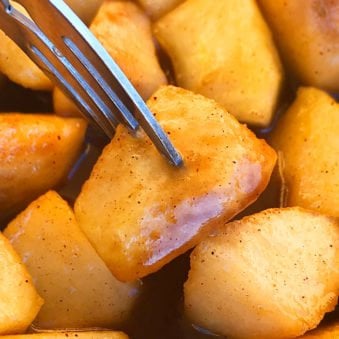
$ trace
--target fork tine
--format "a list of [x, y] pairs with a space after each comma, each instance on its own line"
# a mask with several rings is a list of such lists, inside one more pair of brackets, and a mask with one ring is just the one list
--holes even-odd
[[[71, 86], [68, 77], [68, 81], [64, 78], [56, 66], [52, 63], [49, 60], [36, 46], [32, 46], [31, 50], [36, 56], [39, 60], [39, 62], [43, 64], [43, 68], [47, 69], [52, 77], [56, 80], [61, 88], [70, 95], [73, 101], [80, 107], [82, 112], [84, 110], [90, 114], [85, 116], [93, 123], [101, 128], [105, 133], [108, 137], [113, 137], [115, 129], [118, 124], [118, 122], [113, 115], [110, 125], [109, 120], [101, 119], [98, 110], [94, 111], [91, 104], [86, 100], [86, 96], [82, 96], [75, 88], [77, 86]], [[79, 75], [75, 77], [75, 81], [76, 80], [80, 83], [82, 82], [81, 77], [79, 80]], [[88, 94], [92, 95], [93, 90], [88, 87]], [[100, 114], [104, 114], [101, 109]], [[98, 109], [98, 105], [94, 107]], [[70, 67], [68, 64], [68, 68]]]
[[[74, 42], [68, 38], [65, 37], [64, 40], [65, 45], [68, 47], [77, 58], [85, 67], [94, 79], [99, 83], [101, 87], [108, 96], [108, 97], [112, 99], [115, 105], [118, 110], [118, 114], [121, 118], [124, 123], [133, 130], [137, 129], [139, 125], [134, 117], [125, 105], [117, 95], [111, 88], [104, 79], [99, 73], [92, 63], [84, 54]], [[123, 114], [120, 113], [123, 112]]]

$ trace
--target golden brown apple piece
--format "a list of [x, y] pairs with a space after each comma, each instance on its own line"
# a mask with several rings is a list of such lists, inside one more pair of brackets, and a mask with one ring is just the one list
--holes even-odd
[[76, 332], [74, 331], [68, 331], [58, 332], [54, 331], [56, 332], [40, 333], [29, 334], [17, 335], [10, 335], [1, 337], [4, 339], [128, 339], [127, 335], [121, 332], [105, 331], [89, 331], [91, 332], [81, 331]]
[[195, 248], [191, 255], [191, 267], [188, 279], [184, 287], [186, 312], [193, 322], [214, 332], [232, 338], [261, 339], [294, 338], [317, 326], [325, 313], [333, 310], [336, 306], [339, 292], [339, 225], [338, 220], [296, 207], [283, 209], [270, 209], [225, 225], [219, 233], [206, 239]]
[[0, 334], [23, 333], [30, 325], [39, 311], [43, 301], [38, 294], [33, 284], [32, 279], [22, 262], [19, 256], [15, 251], [7, 239], [0, 233], [0, 264], [1, 268], [0, 273]]
[[131, 281], [156, 271], [171, 260], [194, 246], [220, 223], [231, 218], [255, 200], [267, 185], [276, 157], [274, 151], [262, 140], [257, 139], [254, 134], [212, 100], [183, 89], [167, 86], [158, 90], [147, 104], [184, 158], [184, 166], [180, 168], [172, 167], [141, 131], [135, 138], [123, 127], [119, 127], [113, 140], [104, 150], [75, 204], [75, 213], [80, 226], [115, 276], [123, 281]]
[[270, 122], [275, 110], [283, 76], [280, 61], [268, 28], [254, 0], [220, 0], [216, 1], [196, 0], [187, 0], [182, 4], [156, 22], [154, 28], [155, 35], [172, 60], [178, 85], [204, 95], [215, 100], [238, 119], [243, 122], [266, 127]]
[[50, 90], [54, 87], [48, 78], [22, 50], [0, 29], [0, 72], [7, 76], [12, 81], [26, 88], [37, 90]]
[[148, 15], [153, 19], [157, 19], [169, 12], [185, 0], [137, 0], [140, 4], [145, 10]]
[[127, 319], [138, 294], [138, 283], [123, 283], [116, 280], [95, 251], [80, 229], [75, 219], [73, 212], [68, 205], [56, 192], [50, 191], [36, 200], [7, 226], [4, 233], [24, 261], [35, 282], [38, 291], [46, 301], [34, 322], [35, 326], [42, 329], [89, 328], [97, 327], [106, 328], [115, 328], [121, 325]]
[[[0, 30], [0, 72], [4, 73], [10, 80], [24, 87], [36, 90], [52, 90], [53, 86], [49, 79], [47, 77], [35, 64], [4, 32]], [[103, 0], [89, 0], [85, 1], [81, 0], [68, 0], [66, 1], [85, 22], [89, 23], [95, 14], [102, 1]], [[11, 2], [16, 8], [27, 16], [28, 14], [26, 10], [19, 4], [15, 2]]]
[[288, 67], [293, 71], [303, 84], [322, 88], [331, 91], [339, 91], [339, 61], [338, 57], [339, 51], [339, 2], [331, 0], [259, 0], [258, 3], [260, 4], [270, 26], [275, 35], [282, 56], [286, 62]]
[[[106, 0], [101, 7], [90, 28], [93, 33], [124, 72], [141, 96], [146, 100], [159, 87], [167, 83], [167, 79], [158, 62], [152, 36], [149, 18], [133, 3], [129, 1], [120, 1]], [[53, 95], [54, 109], [56, 113], [65, 116], [75, 116], [80, 114], [77, 107], [56, 87]]]
[[296, 99], [278, 123], [271, 137], [270, 142], [279, 154], [279, 171], [282, 181], [283, 204], [287, 206], [300, 206], [334, 216], [339, 217], [339, 139], [338, 135], [339, 127], [339, 104], [325, 92], [314, 88], [300, 88]]
[[74, 118], [62, 118], [52, 115], [1, 113], [0, 119], [0, 220], [49, 189], [59, 184], [64, 180], [77, 157], [81, 149], [86, 128], [86, 124], [82, 119]]
[[124, 72], [140, 94], [145, 100], [149, 98], [153, 92], [163, 85], [168, 83], [164, 73], [160, 67], [156, 55], [149, 19], [134, 3], [130, 2], [106, 0], [91, 25], [91, 30]]

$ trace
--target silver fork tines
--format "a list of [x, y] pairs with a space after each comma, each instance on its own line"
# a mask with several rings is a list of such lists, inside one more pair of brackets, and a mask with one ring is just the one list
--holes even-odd
[[[91, 32], [69, 7], [61, 0], [15, 0], [27, 10], [32, 19], [24, 15], [14, 8], [9, 0], [0, 0], [0, 28], [60, 87], [77, 105], [86, 118], [105, 132], [108, 137], [112, 137], [118, 124], [122, 123], [134, 131], [139, 127], [139, 123], [158, 149], [162, 153], [176, 166], [182, 165], [182, 159], [157, 121], [126, 76]], [[130, 111], [135, 110], [136, 118]]]

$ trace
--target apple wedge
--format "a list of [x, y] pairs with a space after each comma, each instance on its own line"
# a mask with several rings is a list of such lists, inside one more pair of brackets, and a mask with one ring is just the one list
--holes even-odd
[[126, 319], [137, 297], [139, 284], [135, 283], [126, 284], [116, 280], [95, 251], [78, 226], [73, 213], [69, 206], [56, 192], [50, 191], [33, 202], [7, 226], [4, 233], [25, 263], [35, 282], [37, 289], [44, 299], [45, 303], [34, 322], [35, 326], [42, 329], [89, 328], [93, 327], [114, 328], [121, 325]]
[[271, 28], [282, 56], [289, 70], [300, 80], [303, 85], [313, 86], [329, 91], [338, 92], [339, 88], [339, 61], [338, 57], [339, 51], [339, 34], [338, 25], [339, 5], [337, 1], [329, 0], [258, 0], [258, 3], [261, 7]]
[[339, 293], [339, 223], [337, 219], [329, 217], [297, 207], [281, 209], [269, 209], [223, 226], [218, 233], [201, 242], [192, 252], [188, 279], [184, 287], [186, 313], [194, 324], [201, 326], [226, 337], [251, 339], [264, 338], [295, 338], [316, 327], [327, 312], [333, 311], [336, 307]]
[[[53, 86], [52, 82], [48, 78], [30, 58], [0, 29], [0, 72], [2, 72], [12, 81], [24, 87], [36, 90], [43, 90], [47, 91], [52, 90]], [[86, 23], [90, 22], [101, 4], [104, 0], [66, 0], [66, 2]], [[11, 4], [18, 10], [26, 16], [29, 16], [26, 10], [19, 4], [13, 1]]]
[[29, 327], [39, 311], [43, 301], [37, 292], [33, 284], [32, 279], [26, 268], [22, 262], [19, 256], [15, 251], [7, 239], [0, 232], [0, 264], [1, 268], [0, 273], [0, 334], [23, 333]]
[[62, 118], [51, 115], [2, 113], [0, 119], [0, 220], [21, 208], [41, 194], [59, 184], [66, 178], [67, 174], [74, 163], [81, 149], [86, 128], [86, 123], [81, 119]]
[[268, 126], [275, 111], [283, 77], [281, 64], [269, 30], [254, 0], [220, 0], [216, 1], [196, 0], [187, 0], [156, 22], [153, 30], [157, 39], [171, 58], [174, 68], [176, 80], [179, 86], [214, 99], [239, 120], [246, 123], [261, 126]]
[[137, 5], [129, 1], [114, 1], [110, 0], [104, 2], [92, 23], [90, 28], [93, 33], [124, 72], [140, 94], [145, 100], [149, 98], [153, 92], [163, 85], [167, 84], [167, 79], [158, 62], [152, 35], [150, 20]]
[[279, 173], [282, 180], [282, 203], [286, 206], [299, 206], [337, 217], [339, 217], [339, 141], [338, 133], [339, 129], [339, 104], [325, 92], [315, 88], [300, 88], [295, 100], [279, 121], [270, 138], [270, 142], [279, 154]]
[[199, 243], [204, 236], [215, 229], [219, 224], [227, 221], [257, 199], [268, 183], [276, 158], [275, 152], [262, 140], [257, 139], [253, 133], [212, 100], [183, 89], [170, 86], [166, 86], [156, 91], [147, 104], [184, 158], [184, 165], [180, 168], [174, 168], [159, 153], [147, 137], [141, 131], [135, 138], [123, 127], [119, 127], [113, 140], [104, 150], [75, 203], [75, 214], [80, 226], [115, 276], [122, 281], [131, 281], [156, 271], [171, 260]]
[[48, 91], [52, 90], [53, 86], [51, 82], [48, 78], [38, 67], [7, 35], [0, 29], [0, 72], [7, 76], [12, 81], [26, 88], [37, 90], [41, 90]]
[[[137, 5], [129, 1], [118, 1], [106, 0], [100, 8], [90, 27], [92, 32], [103, 45], [114, 60], [121, 68], [142, 97], [146, 100], [159, 86], [167, 84], [167, 79], [158, 62], [151, 31], [150, 20]], [[68, 99], [58, 88], [54, 88], [53, 99], [54, 109], [57, 114], [64, 116], [75, 116], [79, 115], [78, 109], [73, 102]]]

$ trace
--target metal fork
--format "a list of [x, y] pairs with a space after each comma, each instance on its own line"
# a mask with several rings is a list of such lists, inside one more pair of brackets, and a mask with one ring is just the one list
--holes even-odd
[[15, 0], [25, 8], [31, 17], [31, 19], [21, 13], [13, 7], [10, 0], [0, 0], [0, 27], [47, 75], [56, 84], [74, 101], [87, 119], [105, 132], [105, 134], [111, 139], [118, 124], [122, 123], [135, 132], [140, 124], [160, 152], [166, 156], [172, 164], [179, 167], [182, 163], [182, 158], [170, 141], [168, 137], [126, 76], [91, 32], [63, 0]]

